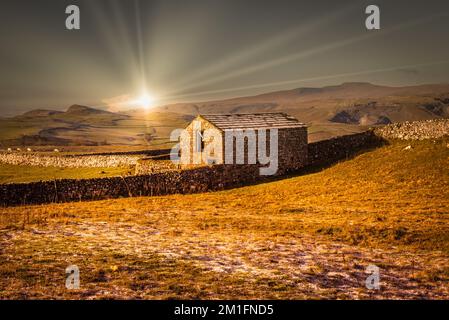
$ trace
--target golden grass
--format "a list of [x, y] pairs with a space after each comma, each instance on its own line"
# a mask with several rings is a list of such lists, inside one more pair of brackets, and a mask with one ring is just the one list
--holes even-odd
[[[368, 152], [319, 172], [237, 189], [213, 193], [120, 199], [104, 201], [6, 208], [0, 210], [0, 298], [79, 298], [83, 299], [122, 298], [164, 299], [173, 298], [269, 298], [273, 299], [332, 298], [449, 298], [449, 149], [446, 140], [420, 142], [399, 142]], [[65, 289], [65, 268], [70, 264], [78, 264], [81, 274], [81, 289], [73, 291]], [[365, 289], [366, 267], [375, 263], [381, 270], [381, 291]], [[408, 145], [412, 145], [412, 150], [403, 150]]]
[[129, 167], [91, 168], [84, 167], [82, 168], [71, 168], [49, 167], [12, 165], [1, 163], [0, 166], [0, 183], [16, 183], [42, 181], [58, 179], [75, 179], [108, 177], [132, 174], [135, 168]]

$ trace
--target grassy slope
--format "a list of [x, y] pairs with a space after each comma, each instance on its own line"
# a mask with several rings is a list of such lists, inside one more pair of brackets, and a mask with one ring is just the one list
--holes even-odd
[[0, 183], [14, 183], [31, 182], [44, 180], [65, 179], [94, 178], [116, 176], [129, 174], [129, 172], [134, 172], [133, 168], [120, 167], [110, 168], [70, 168], [48, 167], [26, 166], [21, 166], [5, 164], [0, 164]]
[[[123, 199], [85, 203], [77, 203], [0, 209], [0, 297], [133, 298], [449, 298], [449, 154], [448, 141], [432, 142], [401, 142], [372, 151], [317, 173], [216, 193]], [[81, 270], [82, 289], [72, 292], [64, 289], [64, 269], [70, 264], [77, 264]], [[370, 291], [364, 288], [365, 269], [370, 263], [381, 267], [381, 291]], [[414, 147], [410, 150], [403, 150], [409, 143]]]

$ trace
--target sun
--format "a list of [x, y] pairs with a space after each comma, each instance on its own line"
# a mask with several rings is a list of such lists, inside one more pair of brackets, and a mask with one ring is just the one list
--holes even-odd
[[154, 103], [155, 102], [155, 98], [151, 95], [149, 93], [145, 92], [136, 100], [137, 104], [146, 109], [150, 108]]

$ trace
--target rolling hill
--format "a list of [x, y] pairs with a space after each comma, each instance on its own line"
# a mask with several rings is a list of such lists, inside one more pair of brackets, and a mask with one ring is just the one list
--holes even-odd
[[2, 146], [27, 145], [146, 145], [157, 145], [167, 143], [170, 132], [176, 128], [182, 128], [196, 115], [202, 113], [224, 113], [285, 112], [290, 114], [309, 125], [309, 140], [314, 141], [334, 136], [359, 132], [370, 126], [406, 121], [423, 120], [449, 117], [449, 84], [440, 84], [400, 87], [381, 86], [368, 83], [344, 83], [339, 85], [316, 88], [299, 88], [225, 100], [194, 103], [181, 103], [155, 107], [150, 112], [142, 110], [132, 110], [116, 113], [78, 105], [73, 105], [64, 112], [58, 111], [37, 109], [12, 118], [0, 118], [0, 142]]
[[162, 116], [155, 112], [145, 115], [139, 114], [129, 115], [101, 110], [85, 106], [73, 105], [64, 112], [58, 111], [37, 109], [12, 118], [0, 119], [0, 145], [6, 146], [40, 146], [44, 145], [59, 146], [94, 146], [117, 145], [127, 146], [138, 145], [147, 145], [157, 143], [158, 139], [155, 135], [156, 129], [164, 136], [168, 136], [171, 128], [164, 130], [164, 120], [176, 126], [184, 126], [184, 121], [180, 124], [176, 118], [167, 113]]

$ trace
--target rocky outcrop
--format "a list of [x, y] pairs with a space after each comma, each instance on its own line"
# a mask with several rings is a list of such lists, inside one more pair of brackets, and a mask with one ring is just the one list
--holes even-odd
[[335, 114], [330, 120], [331, 122], [340, 123], [362, 125], [383, 125], [392, 123], [392, 121], [386, 116], [382, 114], [377, 114], [374, 112], [369, 112], [370, 108], [376, 107], [376, 103], [369, 103], [365, 106], [358, 106], [341, 111]]

